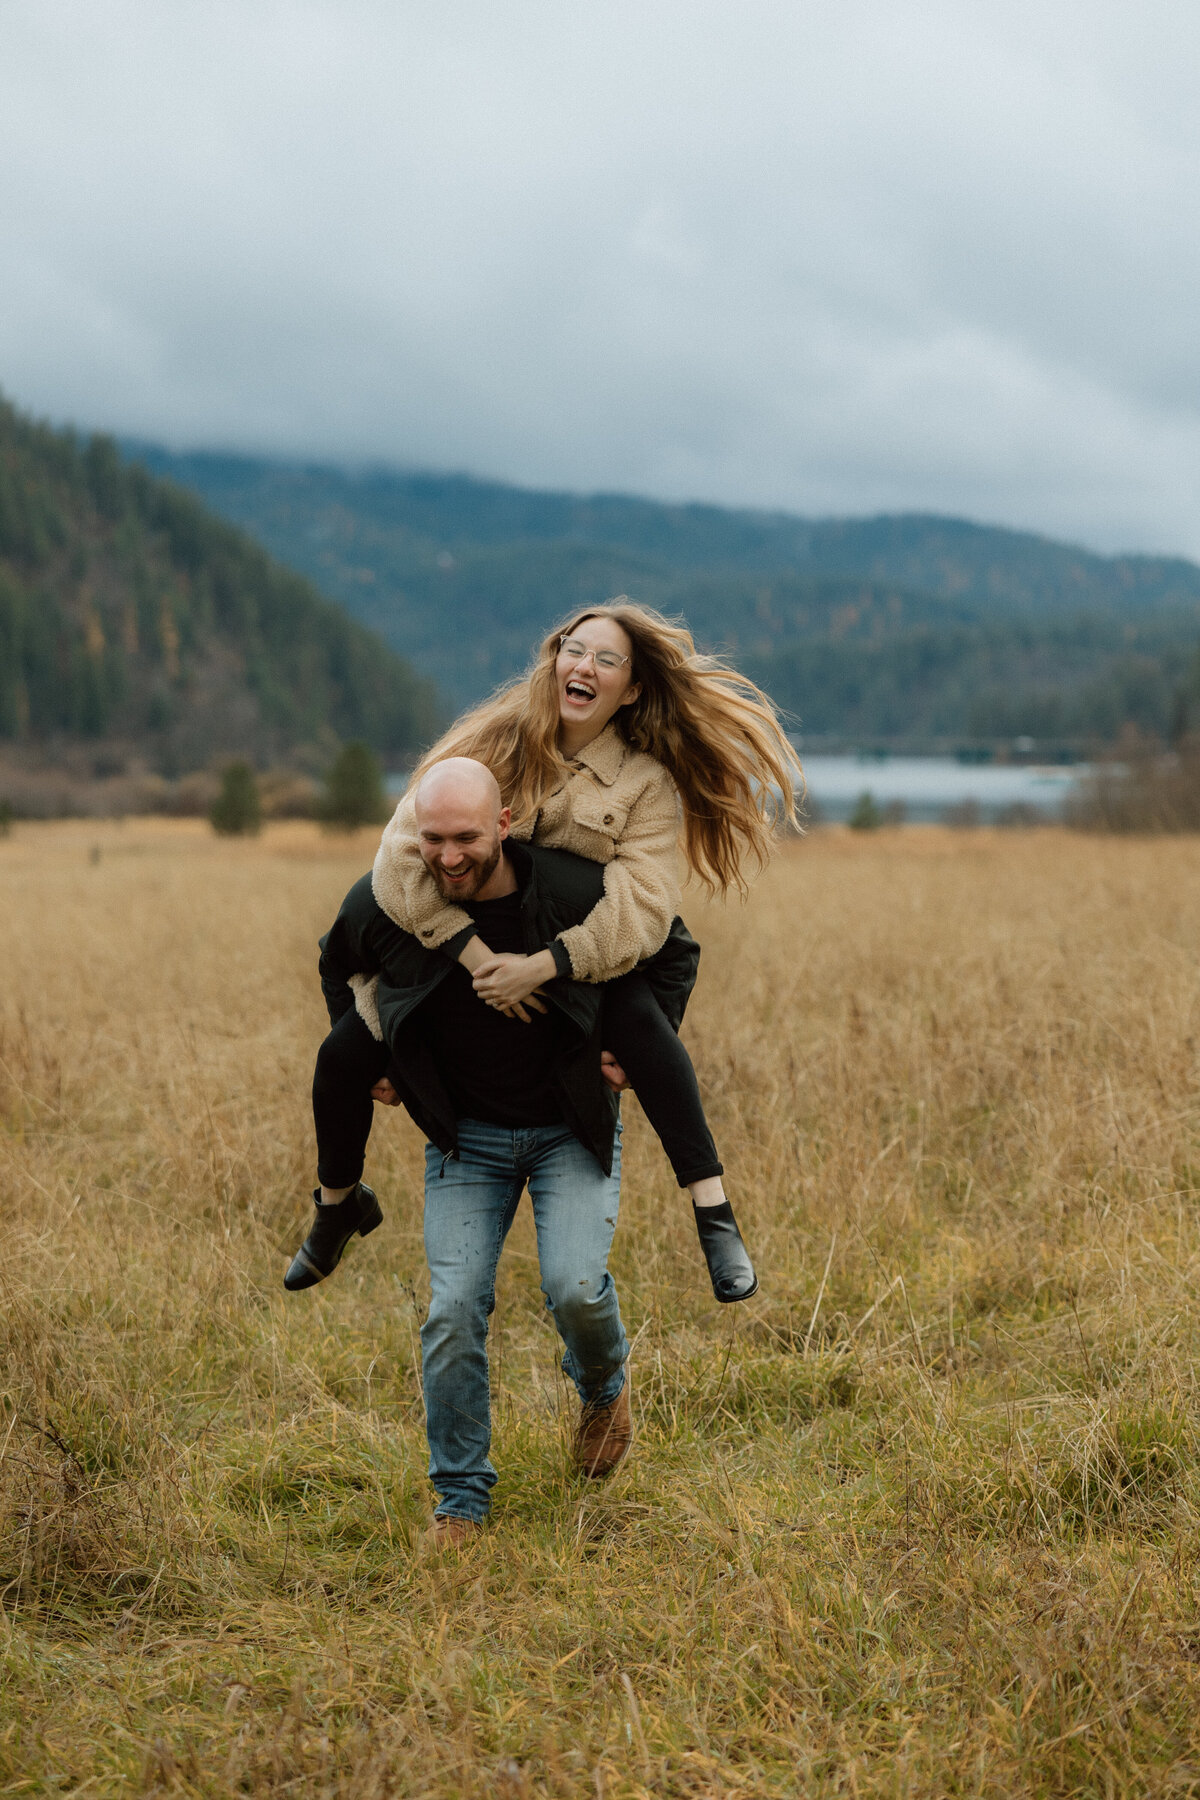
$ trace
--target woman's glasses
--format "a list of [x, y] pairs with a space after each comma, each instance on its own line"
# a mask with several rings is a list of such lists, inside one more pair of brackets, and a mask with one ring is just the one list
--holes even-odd
[[596, 666], [608, 670], [618, 669], [630, 660], [628, 656], [624, 656], [608, 649], [595, 650], [578, 639], [571, 637], [563, 637], [560, 641], [560, 653], [564, 653], [570, 657], [581, 660], [590, 653]]

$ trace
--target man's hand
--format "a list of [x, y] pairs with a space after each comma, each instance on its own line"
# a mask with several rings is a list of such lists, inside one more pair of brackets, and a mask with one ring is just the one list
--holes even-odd
[[552, 954], [546, 949], [532, 956], [510, 953], [493, 955], [478, 963], [473, 973], [473, 983], [476, 994], [489, 1005], [503, 1009], [514, 1008], [525, 1002], [544, 1012], [545, 1006], [532, 998], [546, 982], [555, 978], [557, 970]]
[[393, 1107], [401, 1105], [401, 1099], [390, 1080], [385, 1076], [370, 1089], [372, 1099], [381, 1104]]
[[625, 1071], [610, 1052], [602, 1051], [600, 1061], [602, 1077], [613, 1090], [618, 1093], [625, 1091], [629, 1088], [629, 1081]]

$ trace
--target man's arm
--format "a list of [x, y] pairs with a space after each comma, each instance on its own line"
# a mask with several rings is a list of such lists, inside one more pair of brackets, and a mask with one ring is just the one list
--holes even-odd
[[600, 1058], [601, 1077], [611, 1089], [618, 1094], [625, 1091], [629, 1088], [628, 1076], [611, 1052], [603, 1051]]

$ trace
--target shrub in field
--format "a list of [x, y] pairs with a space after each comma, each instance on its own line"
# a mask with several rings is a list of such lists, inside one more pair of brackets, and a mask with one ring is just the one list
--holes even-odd
[[215, 831], [222, 836], [255, 835], [261, 830], [262, 810], [256, 777], [249, 763], [239, 760], [229, 764], [223, 772], [221, 789], [210, 810], [209, 817]]
[[1014, 801], [999, 809], [995, 815], [993, 822], [999, 827], [1006, 829], [1029, 829], [1050, 824], [1051, 817], [1040, 809], [1022, 801]]
[[1130, 727], [1110, 756], [1100, 761], [1065, 808], [1066, 821], [1080, 829], [1125, 833], [1136, 832], [1171, 833], [1200, 830], [1200, 736], [1193, 734], [1181, 737], [1174, 748], [1165, 751], [1160, 743]]
[[277, 769], [266, 773], [260, 779], [259, 784], [264, 816], [269, 819], [289, 819], [312, 818], [317, 799], [317, 786], [310, 777], [285, 769]]
[[852, 830], [873, 830], [881, 826], [884, 821], [883, 811], [876, 802], [870, 790], [864, 790], [856, 802], [847, 822]]
[[390, 810], [384, 790], [382, 769], [376, 757], [364, 743], [356, 742], [347, 745], [340, 751], [326, 778], [326, 787], [319, 803], [319, 817], [329, 829], [350, 831], [366, 824], [380, 822], [387, 818]]

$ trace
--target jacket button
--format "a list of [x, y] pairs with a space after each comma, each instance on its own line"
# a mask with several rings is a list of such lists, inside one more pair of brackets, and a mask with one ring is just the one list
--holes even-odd
[[611, 825], [614, 821], [614, 816], [610, 813], [603, 816], [603, 823], [606, 825]]

